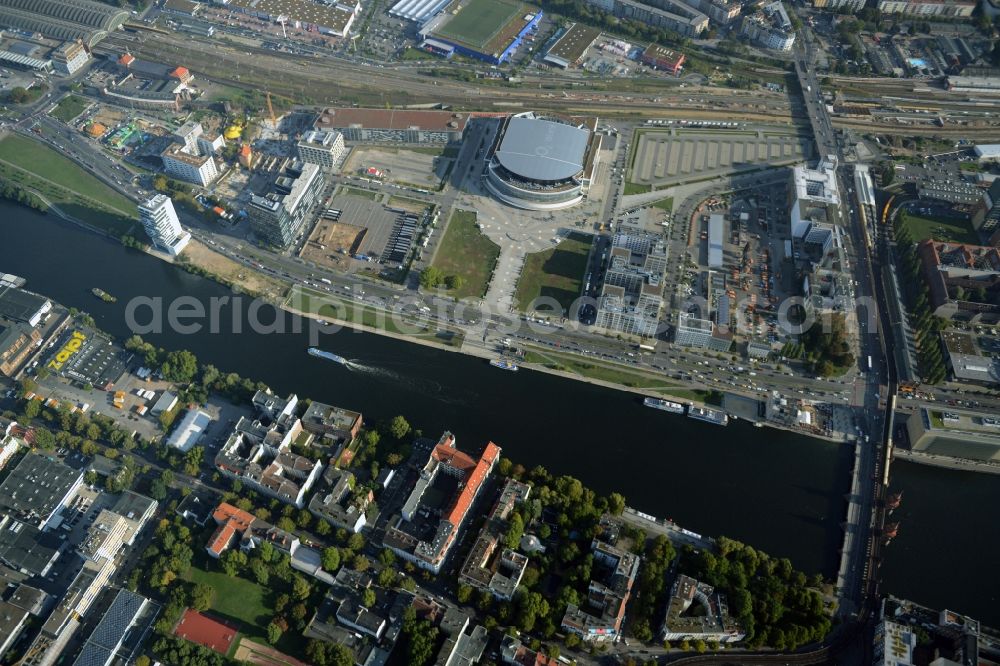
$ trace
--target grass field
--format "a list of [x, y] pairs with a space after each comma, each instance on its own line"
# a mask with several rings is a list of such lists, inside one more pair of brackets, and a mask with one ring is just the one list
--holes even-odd
[[648, 184], [644, 184], [634, 183], [630, 181], [625, 181], [623, 193], [625, 196], [635, 194], [642, 194], [650, 192], [652, 190], [652, 186]]
[[527, 255], [515, 295], [518, 306], [522, 311], [528, 311], [533, 301], [540, 297], [552, 297], [567, 311], [575, 299], [579, 297], [592, 241], [592, 235], [578, 233], [572, 233], [555, 247], [544, 251]]
[[672, 212], [673, 202], [673, 197], [668, 197], [668, 198], [652, 203], [653, 207], [659, 208], [668, 212]]
[[28, 138], [12, 134], [0, 141], [0, 174], [38, 192], [65, 212], [84, 221], [119, 235], [130, 229], [137, 216], [135, 205], [126, 198], [101, 182], [73, 162], [44, 145]]
[[908, 230], [914, 242], [919, 242], [928, 238], [943, 241], [977, 244], [980, 242], [970, 222], [951, 218], [932, 218], [906, 213], [904, 225]]
[[482, 234], [476, 226], [476, 212], [457, 210], [452, 216], [441, 244], [436, 253], [433, 265], [447, 275], [459, 275], [466, 281], [463, 287], [452, 293], [457, 298], [481, 298], [485, 293], [501, 249], [488, 238]]
[[186, 576], [192, 583], [204, 583], [216, 590], [211, 607], [213, 613], [229, 620], [234, 620], [244, 625], [242, 632], [256, 638], [267, 638], [263, 631], [275, 613], [268, 600], [268, 590], [263, 587], [243, 578], [237, 577], [230, 577], [223, 573], [207, 571], [193, 566]]
[[50, 115], [64, 122], [68, 123], [73, 119], [82, 113], [89, 103], [87, 99], [74, 95], [69, 95], [61, 100], [57, 106]]
[[523, 9], [520, 3], [507, 0], [470, 0], [466, 6], [440, 29], [435, 33], [449, 40], [477, 48], [483, 47]]
[[380, 194], [376, 192], [358, 188], [346, 187], [343, 194], [361, 197], [375, 201], [380, 198]]

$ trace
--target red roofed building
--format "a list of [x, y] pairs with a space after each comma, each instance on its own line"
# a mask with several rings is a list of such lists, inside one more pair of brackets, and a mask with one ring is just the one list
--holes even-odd
[[169, 78], [176, 79], [183, 83], [191, 80], [192, 76], [187, 68], [182, 66], [178, 66], [173, 70], [169, 72]]
[[128, 53], [125, 53], [119, 58], [118, 63], [124, 66], [128, 67], [131, 63], [135, 61], [135, 57]]
[[263, 541], [268, 541], [278, 550], [293, 555], [300, 544], [298, 538], [245, 511], [223, 501], [213, 512], [212, 516], [218, 526], [208, 542], [206, 549], [210, 556], [218, 558], [228, 549], [238, 542], [245, 551], [253, 548]]
[[[478, 460], [457, 449], [454, 436], [446, 431], [431, 453], [402, 509], [400, 518], [386, 530], [383, 544], [405, 559], [425, 569], [438, 573], [471, 507], [500, 456], [501, 448], [489, 441]], [[414, 535], [424, 531], [407, 524], [419, 522], [421, 516], [427, 517], [428, 512], [423, 510], [421, 502], [425, 492], [434, 482], [439, 473], [458, 479], [458, 487], [452, 499], [442, 511], [440, 520], [429, 537], [422, 539]]]

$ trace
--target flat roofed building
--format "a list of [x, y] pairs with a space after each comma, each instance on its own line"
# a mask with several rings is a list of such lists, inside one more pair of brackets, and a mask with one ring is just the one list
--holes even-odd
[[661, 46], [652, 42], [645, 50], [640, 57], [640, 61], [648, 66], [676, 75], [680, 73], [683, 64], [686, 58], [684, 54]]
[[304, 29], [338, 37], [347, 37], [361, 9], [360, 3], [355, 0], [345, 0], [341, 2], [320, 3], [307, 0], [230, 0], [226, 5], [231, 9], [248, 14], [257, 18], [278, 23], [283, 17], [286, 22], [293, 24], [297, 23]]
[[115, 660], [130, 631], [138, 624], [144, 613], [151, 604], [149, 600], [142, 596], [125, 589], [119, 589], [112, 603], [104, 613], [72, 666], [107, 666]]
[[[666, 641], [681, 640], [694, 640], [715, 641], [721, 643], [732, 643], [744, 640], [745, 632], [736, 620], [729, 615], [727, 602], [724, 596], [716, 592], [712, 586], [679, 573], [673, 582], [661, 631], [661, 638]], [[693, 605], [697, 610], [689, 612]]]
[[316, 164], [325, 169], [332, 169], [336, 167], [346, 151], [343, 135], [336, 131], [317, 131], [313, 130], [304, 134], [302, 138], [297, 145], [298, 158], [306, 163]]
[[877, 7], [882, 14], [903, 14], [930, 17], [936, 16], [962, 18], [971, 16], [978, 3], [974, 0], [878, 0]]
[[44, 297], [13, 287], [0, 287], [0, 318], [29, 325], [34, 328], [41, 322], [42, 318], [52, 310], [52, 303]]
[[723, 267], [724, 245], [723, 237], [724, 233], [724, 217], [720, 214], [714, 214], [709, 216], [708, 243], [708, 264], [710, 268], [718, 269]]
[[302, 418], [302, 425], [305, 430], [314, 434], [323, 436], [327, 435], [337, 438], [352, 441], [358, 434], [363, 422], [361, 413], [315, 401], [313, 401], [307, 409]]
[[678, 322], [675, 332], [675, 343], [681, 346], [702, 348], [722, 352], [728, 352], [733, 344], [732, 335], [725, 335], [718, 331], [711, 320], [701, 319], [687, 313], [681, 313], [678, 317]]
[[167, 440], [167, 445], [186, 453], [199, 442], [206, 429], [211, 422], [211, 417], [203, 411], [191, 409], [186, 414]]
[[595, 537], [591, 545], [594, 562], [602, 565], [600, 569], [605, 572], [590, 582], [586, 599], [579, 604], [569, 604], [562, 620], [561, 627], [564, 631], [578, 635], [586, 642], [616, 641], [621, 634], [625, 611], [640, 566], [640, 558], [635, 554], [616, 547]]
[[601, 34], [601, 30], [581, 23], [573, 23], [552, 46], [546, 54], [543, 60], [548, 63], [564, 68], [572, 67], [578, 64], [588, 50]]
[[595, 325], [607, 331], [647, 337], [653, 337], [659, 328], [660, 314], [664, 304], [662, 296], [663, 274], [666, 268], [667, 250], [663, 238], [654, 234], [620, 231], [614, 235], [609, 255], [608, 264], [598, 301]]
[[254, 232], [258, 239], [275, 247], [284, 248], [291, 244], [301, 229], [308, 214], [318, 200], [326, 181], [319, 165], [312, 163], [304, 163], [296, 161], [288, 164], [277, 175], [264, 195], [252, 195], [249, 204], [246, 209]]
[[83, 482], [83, 472], [72, 468], [59, 461], [37, 452], [31, 451], [16, 465], [0, 486], [0, 513], [6, 513], [17, 519], [43, 529], [55, 516], [66, 502], [72, 497]]
[[917, 639], [915, 634], [908, 626], [887, 620], [883, 620], [876, 627], [874, 636], [873, 663], [877, 666], [914, 666], [913, 653], [917, 644]]
[[43, 532], [34, 525], [0, 515], [0, 562], [16, 571], [32, 576], [46, 576], [59, 554], [62, 543], [52, 532]]
[[647, 3], [636, 0], [587, 0], [587, 3], [600, 9], [612, 13], [615, 17], [638, 21], [657, 28], [664, 28], [678, 33], [686, 37], [695, 37], [709, 28], [709, 17], [690, 6], [678, 0], [651, 0]]
[[338, 469], [330, 465], [324, 472], [322, 479], [324, 486], [312, 496], [308, 506], [310, 512], [318, 518], [324, 520], [335, 528], [348, 530], [353, 533], [358, 533], [367, 523], [367, 511], [374, 499], [370, 490], [359, 494], [355, 493], [355, 476], [349, 472]]
[[427, 110], [406, 110], [359, 108], [331, 108], [322, 110], [315, 124], [317, 130], [335, 130], [341, 133], [346, 141], [385, 143], [448, 143], [462, 140], [468, 119], [468, 115], [451, 111]]
[[192, 154], [185, 151], [182, 146], [170, 145], [160, 155], [164, 165], [164, 169], [168, 174], [188, 182], [194, 183], [203, 187], [214, 181], [218, 175], [218, 169], [213, 157], [209, 155]]
[[389, 11], [390, 15], [417, 23], [422, 24], [434, 16], [448, 5], [451, 0], [398, 0]]
[[16, 322], [0, 320], [0, 375], [14, 377], [37, 348], [41, 340], [41, 334], [38, 329]]

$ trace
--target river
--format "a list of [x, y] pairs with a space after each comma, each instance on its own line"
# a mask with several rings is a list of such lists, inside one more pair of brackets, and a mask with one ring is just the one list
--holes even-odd
[[[622, 491], [631, 506], [651, 514], [672, 519], [694, 532], [734, 537], [775, 555], [789, 557], [798, 568], [832, 577], [836, 570], [851, 460], [849, 448], [773, 429], [757, 429], [740, 420], [724, 428], [645, 408], [635, 395], [535, 372], [506, 373], [492, 368], [483, 360], [374, 335], [346, 330], [323, 338], [320, 345], [357, 362], [347, 369], [306, 355], [307, 333], [236, 334], [231, 330], [232, 310], [224, 308], [220, 332], [185, 335], [174, 332], [144, 335], [147, 340], [170, 349], [189, 348], [203, 361], [268, 383], [279, 394], [292, 393], [362, 411], [369, 422], [401, 414], [430, 437], [446, 429], [455, 433], [461, 448], [477, 451], [489, 440], [496, 442], [508, 457], [527, 466], [543, 465], [552, 472], [573, 475], [599, 492]], [[999, 552], [998, 503], [971, 505], [972, 496], [1000, 498], [1000, 477], [964, 475], [953, 489], [952, 472], [899, 464], [894, 485], [905, 489], [900, 535], [889, 550], [888, 592], [969, 613], [987, 623], [998, 624], [997, 594], [976, 577], [989, 553]], [[124, 318], [125, 304], [132, 298], [193, 296], [204, 302], [231, 294], [222, 286], [59, 220], [0, 201], [0, 270], [28, 278], [27, 288], [91, 313], [101, 328], [122, 338], [131, 335]], [[116, 304], [104, 304], [89, 292], [97, 285], [119, 297]], [[944, 524], [955, 540], [939, 540], [937, 529]]]

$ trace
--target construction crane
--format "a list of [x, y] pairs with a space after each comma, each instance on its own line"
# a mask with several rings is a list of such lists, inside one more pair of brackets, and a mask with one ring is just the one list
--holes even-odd
[[269, 90], [266, 93], [266, 98], [267, 106], [272, 125], [276, 129], [277, 127], [277, 123], [271, 100], [271, 96]]

